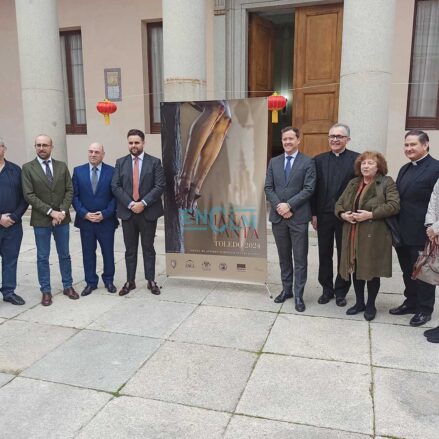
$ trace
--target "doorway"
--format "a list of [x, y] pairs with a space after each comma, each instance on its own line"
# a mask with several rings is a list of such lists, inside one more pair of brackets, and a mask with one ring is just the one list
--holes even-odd
[[314, 6], [277, 10], [267, 10], [249, 13], [248, 58], [248, 97], [268, 96], [276, 91], [288, 99], [287, 107], [279, 114], [279, 124], [272, 124], [269, 119], [268, 159], [282, 153], [280, 129], [288, 125], [292, 125], [300, 129], [302, 134], [301, 151], [307, 155], [312, 156], [328, 150], [327, 134], [330, 127], [338, 119], [338, 106], [340, 71], [343, 4]]

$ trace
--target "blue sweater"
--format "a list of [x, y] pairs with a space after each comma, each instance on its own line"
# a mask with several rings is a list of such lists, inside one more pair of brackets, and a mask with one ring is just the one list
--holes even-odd
[[21, 222], [21, 218], [27, 209], [28, 205], [24, 198], [22, 189], [21, 178], [21, 171], [20, 167], [13, 163], [5, 160], [5, 165], [3, 169], [0, 173], [0, 215], [6, 213], [10, 213], [12, 220], [16, 223]]

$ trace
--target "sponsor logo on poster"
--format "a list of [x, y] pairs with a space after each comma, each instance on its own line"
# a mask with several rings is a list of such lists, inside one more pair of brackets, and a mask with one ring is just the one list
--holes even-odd
[[177, 261], [174, 259], [172, 259], [171, 262], [171, 266], [174, 270], [175, 269], [177, 265]]
[[195, 268], [195, 264], [193, 260], [187, 260], [185, 264], [185, 267], [189, 269], [193, 269]]
[[205, 271], [210, 271], [211, 269], [211, 263], [208, 261], [203, 261], [202, 266], [202, 270]]
[[219, 266], [219, 270], [222, 271], [226, 271], [227, 269], [227, 264], [225, 263], [220, 263]]
[[237, 266], [237, 271], [244, 272], [246, 271], [246, 264], [238, 263]]

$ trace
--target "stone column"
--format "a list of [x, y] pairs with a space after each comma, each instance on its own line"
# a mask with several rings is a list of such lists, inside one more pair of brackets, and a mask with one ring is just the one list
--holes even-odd
[[164, 76], [164, 101], [175, 101], [206, 100], [206, 30], [207, 14], [213, 14], [213, 2], [204, 0], [163, 0], [163, 42]]
[[31, 0], [15, 0], [19, 55], [24, 119], [26, 150], [27, 160], [35, 158], [34, 139], [38, 134], [48, 134], [53, 140], [54, 147], [53, 155], [60, 160], [67, 161], [66, 135], [65, 130], [64, 95], [60, 49], [60, 43], [56, 0], [35, 1]]
[[392, 48], [393, 42], [395, 11], [395, 0], [344, 0], [344, 6], [339, 111], [339, 122], [348, 124], [351, 128], [352, 144], [353, 149], [360, 151], [371, 149], [386, 153], [389, 104], [389, 97], [391, 82]]

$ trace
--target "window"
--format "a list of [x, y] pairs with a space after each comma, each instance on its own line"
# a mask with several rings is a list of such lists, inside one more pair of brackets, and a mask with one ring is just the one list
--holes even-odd
[[411, 128], [439, 129], [439, 0], [417, 0], [415, 10], [410, 77], [410, 84], [409, 88], [406, 127]]
[[87, 132], [83, 68], [81, 31], [68, 31], [60, 33], [60, 40], [62, 65], [64, 88], [66, 124], [66, 134], [86, 134]]
[[151, 133], [160, 133], [160, 103], [163, 99], [163, 84], [164, 80], [163, 69], [163, 30], [161, 22], [147, 24], [148, 57], [149, 79], [149, 92], [150, 120]]

